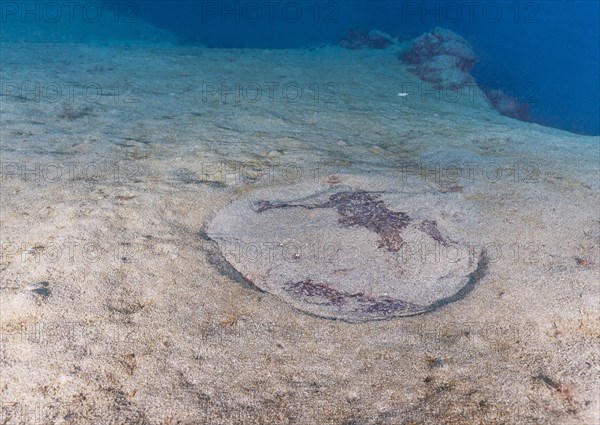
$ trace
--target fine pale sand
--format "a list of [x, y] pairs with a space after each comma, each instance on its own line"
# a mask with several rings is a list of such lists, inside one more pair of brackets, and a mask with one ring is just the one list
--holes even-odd
[[[97, 47], [72, 44], [2, 43], [1, 214], [1, 399], [4, 424], [17, 423], [23, 417], [44, 424], [326, 424], [495, 423], [599, 424], [598, 286], [599, 206], [598, 138], [579, 136], [502, 117], [488, 106], [476, 89], [459, 93], [437, 92], [408, 73], [393, 50], [350, 51], [331, 46], [312, 50], [223, 50], [166, 46]], [[329, 187], [334, 181], [361, 174], [386, 184], [408, 176], [443, 194], [451, 193], [477, 212], [478, 241], [491, 257], [486, 276], [467, 297], [428, 314], [376, 322], [350, 323], [307, 316], [276, 296], [251, 289], [216, 256], [203, 231], [222, 208], [256, 190], [277, 190], [301, 182]]]

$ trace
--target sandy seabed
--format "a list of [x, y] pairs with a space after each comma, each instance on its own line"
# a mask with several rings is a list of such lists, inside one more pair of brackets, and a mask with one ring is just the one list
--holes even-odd
[[[335, 47], [301, 50], [225, 50], [151, 45], [102, 47], [73, 44], [2, 43], [0, 297], [2, 423], [85, 424], [502, 424], [599, 424], [599, 202], [598, 137], [586, 137], [505, 118], [490, 108], [476, 88], [457, 93], [438, 92], [409, 73], [392, 50], [350, 51]], [[203, 230], [223, 207], [254, 191], [307, 182], [326, 187], [363, 175], [385, 186], [408, 176], [437, 191], [461, 197], [477, 211], [481, 233], [476, 241], [492, 256], [486, 276], [466, 298], [429, 314], [376, 322], [350, 323], [307, 316], [274, 295], [253, 290], [228, 268]]]

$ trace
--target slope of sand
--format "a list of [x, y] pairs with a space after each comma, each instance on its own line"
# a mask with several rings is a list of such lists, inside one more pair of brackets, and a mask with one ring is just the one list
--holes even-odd
[[[288, 424], [519, 423], [598, 424], [598, 283], [599, 205], [598, 140], [504, 118], [488, 107], [477, 91], [464, 94], [437, 93], [408, 73], [392, 51], [348, 51], [333, 47], [292, 51], [214, 50], [150, 46], [92, 47], [82, 45], [2, 43], [1, 212], [0, 315], [2, 335], [0, 391], [4, 424], [25, 416], [46, 424], [198, 424]], [[271, 294], [251, 290], [226, 264], [202, 231], [220, 209], [252, 191], [311, 181], [326, 187], [352, 175], [367, 175], [387, 183], [408, 175], [437, 190], [458, 193], [478, 211], [482, 231], [477, 240], [493, 255], [487, 275], [467, 298], [429, 314], [380, 322], [352, 324], [306, 316]], [[15, 85], [40, 85], [40, 92], [15, 93]]]

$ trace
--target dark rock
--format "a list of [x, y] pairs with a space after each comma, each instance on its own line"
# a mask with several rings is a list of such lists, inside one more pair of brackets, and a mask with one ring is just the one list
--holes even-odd
[[394, 39], [390, 35], [380, 31], [374, 30], [368, 31], [360, 29], [353, 29], [345, 37], [339, 40], [339, 45], [347, 49], [356, 50], [368, 48], [373, 49], [385, 49], [394, 43]]
[[409, 69], [423, 80], [434, 83], [438, 89], [452, 88], [457, 89], [469, 84], [474, 84], [474, 78], [469, 74], [478, 59], [466, 40], [452, 31], [437, 27], [434, 31], [425, 34], [415, 39], [410, 49], [401, 55], [401, 60], [413, 66]]
[[530, 121], [529, 105], [518, 101], [518, 100], [511, 96], [507, 95], [500, 90], [487, 90], [486, 96], [492, 107], [505, 116], [524, 121]]
[[49, 287], [49, 282], [45, 281], [41, 281], [43, 282], [38, 282], [33, 284], [29, 287], [32, 292], [36, 295], [44, 299], [48, 298], [51, 294], [51, 291]]

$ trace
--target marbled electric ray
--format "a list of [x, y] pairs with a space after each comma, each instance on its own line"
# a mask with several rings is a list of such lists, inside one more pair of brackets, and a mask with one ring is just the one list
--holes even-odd
[[259, 289], [276, 295], [304, 312], [323, 317], [355, 321], [379, 320], [428, 312], [463, 298], [472, 290], [485, 273], [487, 262], [485, 252], [476, 249], [471, 238], [477, 232], [468, 218], [471, 214], [460, 194], [439, 192], [427, 187], [411, 185], [398, 190], [372, 191], [356, 185], [325, 188], [308, 183], [276, 190], [260, 190], [223, 208], [208, 226], [207, 236], [218, 244], [220, 254], [246, 279]]

